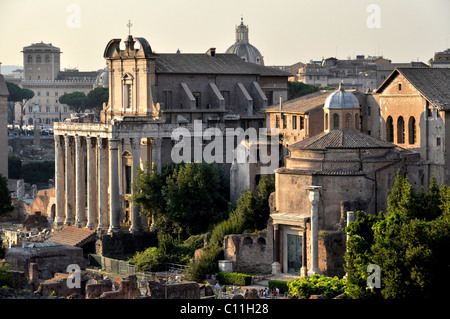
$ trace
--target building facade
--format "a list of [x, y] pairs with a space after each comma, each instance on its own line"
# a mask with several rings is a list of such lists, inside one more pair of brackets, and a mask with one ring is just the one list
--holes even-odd
[[346, 91], [342, 88], [328, 95], [323, 106], [324, 118], [323, 132], [302, 140], [289, 146], [289, 155], [285, 159], [285, 165], [275, 171], [275, 192], [271, 201], [271, 219], [274, 230], [274, 255], [273, 272], [295, 273], [304, 276], [319, 273], [331, 276], [344, 276], [343, 259], [345, 251], [345, 229], [348, 212], [362, 210], [374, 214], [386, 208], [386, 200], [398, 169], [405, 169], [407, 163], [418, 159], [416, 154], [407, 150], [396, 148], [394, 144], [371, 137], [360, 131], [360, 103], [353, 93]]
[[[129, 223], [131, 233], [139, 233], [142, 229], [142, 221], [139, 215], [139, 207], [135, 207], [129, 199], [133, 191], [131, 185], [136, 175], [137, 168], [143, 168], [146, 162], [151, 163], [159, 172], [163, 166], [174, 162], [174, 154], [187, 156], [188, 161], [197, 161], [196, 150], [205, 150], [212, 131], [221, 139], [226, 140], [227, 129], [261, 127], [264, 123], [264, 113], [260, 110], [267, 106], [268, 102], [263, 90], [264, 85], [278, 89], [277, 94], [287, 98], [287, 73], [246, 62], [233, 54], [216, 54], [213, 48], [202, 54], [154, 54], [145, 38], [134, 38], [130, 35], [124, 42], [125, 48], [121, 48], [122, 39], [113, 39], [107, 45], [103, 55], [107, 62], [109, 75], [109, 101], [101, 113], [101, 120], [96, 123], [90, 115], [81, 114], [63, 122], [55, 123], [54, 129], [55, 149], [55, 185], [56, 208], [55, 225], [77, 225], [111, 233], [120, 232], [120, 223]], [[233, 161], [233, 150], [225, 149], [219, 162], [223, 163], [227, 172]], [[173, 131], [184, 133], [181, 141], [173, 137]]]
[[68, 106], [59, 102], [59, 97], [65, 94], [76, 92], [82, 92], [86, 94], [94, 88], [97, 78], [101, 71], [96, 71], [82, 72], [75, 69], [65, 69], [63, 72], [60, 68], [62, 51], [59, 48], [52, 45], [41, 42], [32, 44], [23, 48], [23, 60], [24, 70], [23, 79], [19, 85], [34, 92], [34, 97], [27, 102], [23, 109], [17, 104], [15, 110], [15, 119], [16, 123], [24, 125], [32, 125], [36, 124], [52, 126], [54, 122], [63, 121], [68, 118], [72, 112]]

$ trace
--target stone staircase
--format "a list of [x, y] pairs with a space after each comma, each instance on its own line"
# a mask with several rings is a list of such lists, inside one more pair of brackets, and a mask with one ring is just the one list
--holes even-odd
[[50, 235], [46, 242], [55, 242], [64, 245], [75, 246], [80, 247], [89, 242], [95, 240], [96, 234], [96, 230], [91, 230], [85, 227], [69, 226], [65, 226], [64, 228]]

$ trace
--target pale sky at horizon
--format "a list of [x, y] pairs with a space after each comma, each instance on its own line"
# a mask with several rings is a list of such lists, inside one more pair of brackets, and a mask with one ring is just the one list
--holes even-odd
[[[0, 48], [0, 61], [4, 65], [23, 65], [22, 48], [36, 42], [51, 43], [62, 50], [61, 68], [77, 68], [83, 71], [104, 68], [103, 50], [111, 38], [125, 38], [128, 33], [127, 23], [130, 19], [132, 23], [131, 34], [146, 38], [155, 53], [175, 53], [178, 48], [183, 53], [202, 53], [215, 46], [218, 52], [224, 52], [235, 40], [235, 26], [239, 24], [242, 15], [245, 23], [250, 29], [249, 38], [251, 43], [262, 52], [266, 65], [287, 65], [334, 56], [341, 60], [358, 55], [381, 55], [395, 62], [409, 62], [418, 60], [426, 63], [438, 51], [442, 51], [450, 47], [450, 0], [330, 0], [314, 1], [292, 0], [146, 0], [109, 1], [86, 0], [0, 0], [0, 25], [2, 44]], [[373, 20], [375, 12], [366, 10], [373, 3], [380, 9], [379, 20]], [[379, 21], [379, 27], [368, 27], [368, 21]]]

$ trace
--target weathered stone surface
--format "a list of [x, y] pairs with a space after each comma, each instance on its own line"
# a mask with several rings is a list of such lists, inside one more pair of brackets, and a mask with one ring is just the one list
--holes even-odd
[[148, 294], [151, 299], [200, 299], [200, 288], [198, 283], [185, 281], [180, 283], [166, 284], [162, 282], [156, 281], [148, 281], [147, 287], [148, 289]]
[[40, 247], [29, 247], [23, 248], [15, 247], [8, 250], [5, 256], [5, 260], [10, 266], [12, 270], [23, 271], [25, 274], [29, 272], [30, 263], [34, 263], [38, 265], [39, 275], [39, 279], [48, 279], [56, 273], [65, 273], [69, 265], [74, 264], [78, 265], [81, 269], [86, 269], [86, 262], [83, 256], [83, 252], [82, 248], [69, 246], [59, 245], [60, 246]]

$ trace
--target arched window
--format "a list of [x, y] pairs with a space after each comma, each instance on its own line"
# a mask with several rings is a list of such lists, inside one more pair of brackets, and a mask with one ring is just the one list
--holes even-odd
[[49, 55], [46, 55], [45, 58], [45, 63], [50, 63], [50, 59]]
[[339, 115], [335, 113], [334, 115], [333, 113], [333, 129], [339, 129]]
[[416, 131], [415, 118], [411, 116], [409, 119], [408, 123], [409, 143], [410, 144], [415, 144], [416, 140]]
[[405, 143], [405, 125], [404, 120], [402, 116], [400, 116], [397, 121], [397, 143], [401, 144]]
[[36, 57], [36, 63], [41, 63], [41, 57], [42, 56], [38, 55]]
[[345, 113], [344, 128], [345, 129], [350, 129], [351, 125], [351, 114], [347, 113], [346, 115]]
[[127, 73], [123, 78], [123, 104], [126, 110], [132, 108], [133, 104], [133, 77], [131, 74]]
[[386, 121], [386, 138], [388, 142], [394, 142], [393, 131], [394, 131], [393, 124], [393, 120], [391, 116], [389, 116]]
[[27, 60], [28, 63], [32, 63], [32, 59], [33, 60], [31, 55], [28, 55]]

